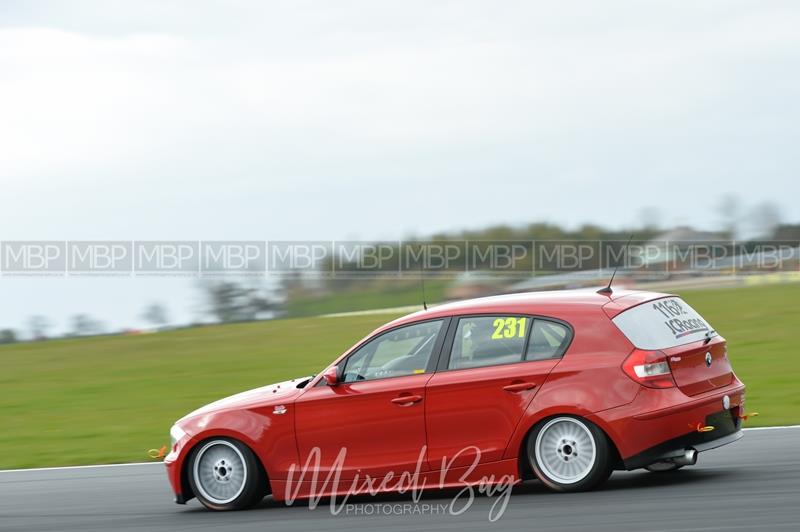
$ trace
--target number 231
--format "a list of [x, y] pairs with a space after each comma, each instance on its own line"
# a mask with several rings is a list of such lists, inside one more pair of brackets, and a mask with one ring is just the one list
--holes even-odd
[[520, 318], [512, 317], [508, 317], [506, 318], [496, 318], [493, 323], [495, 330], [491, 337], [493, 339], [512, 338], [516, 336], [523, 338], [525, 337], [527, 318], [525, 317]]

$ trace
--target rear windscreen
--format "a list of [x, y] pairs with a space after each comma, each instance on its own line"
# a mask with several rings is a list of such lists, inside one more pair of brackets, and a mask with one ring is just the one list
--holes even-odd
[[664, 349], [681, 345], [704, 339], [709, 335], [714, 336], [713, 329], [697, 312], [679, 297], [668, 297], [641, 304], [619, 314], [612, 320], [636, 348], [651, 350]]

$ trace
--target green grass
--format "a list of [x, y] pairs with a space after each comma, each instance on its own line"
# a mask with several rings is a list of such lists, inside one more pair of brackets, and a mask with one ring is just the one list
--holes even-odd
[[[173, 421], [196, 407], [213, 400], [246, 389], [319, 371], [325, 364], [377, 326], [392, 318], [391, 314], [333, 318], [307, 318], [199, 328], [137, 336], [63, 340], [0, 346], [0, 468], [106, 463], [147, 460], [146, 451], [168, 443], [167, 432]], [[775, 286], [686, 292], [683, 297], [700, 312], [728, 339], [735, 369], [748, 386], [748, 408], [762, 415], [748, 422], [749, 426], [800, 423], [798, 340], [800, 285]]]
[[174, 421], [191, 410], [220, 397], [274, 382], [318, 372], [333, 358], [392, 316], [372, 315], [356, 317], [295, 319], [197, 328], [146, 335], [64, 340], [0, 346], [0, 469], [37, 466], [146, 461], [146, 451], [169, 442], [168, 429]]
[[747, 386], [746, 409], [751, 412], [759, 412], [759, 416], [748, 420], [744, 426], [758, 426], [800, 424], [800, 284], [787, 284], [745, 288], [686, 291], [680, 295], [706, 319], [728, 341], [729, 353], [736, 374]]

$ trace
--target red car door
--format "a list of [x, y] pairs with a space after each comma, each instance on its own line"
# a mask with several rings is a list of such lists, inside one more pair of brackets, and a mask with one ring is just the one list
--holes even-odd
[[[405, 472], [414, 472], [420, 460], [422, 472], [428, 469], [424, 450], [426, 441], [424, 412], [426, 399], [425, 387], [436, 364], [436, 356], [444, 339], [443, 320], [433, 320], [397, 328], [370, 339], [339, 364], [342, 383], [332, 386], [321, 384], [305, 392], [295, 403], [296, 433], [301, 467], [311, 457], [312, 466], [316, 466], [314, 453], [319, 452], [319, 471], [324, 475], [336, 465], [344, 479], [367, 475], [380, 478], [389, 472], [399, 475]], [[342, 464], [335, 465], [342, 448], [346, 454]]]
[[468, 316], [459, 319], [446, 343], [439, 369], [428, 382], [426, 390], [426, 422], [429, 464], [432, 470], [442, 469], [444, 459], [446, 468], [470, 465], [477, 460], [482, 463], [500, 460], [517, 425], [535, 394], [559, 359], [571, 339], [571, 330], [564, 324], [554, 321], [515, 316]]

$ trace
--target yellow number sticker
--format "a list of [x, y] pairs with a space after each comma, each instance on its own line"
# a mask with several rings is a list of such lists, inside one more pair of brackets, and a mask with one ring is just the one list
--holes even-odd
[[498, 318], [494, 320], [493, 325], [495, 330], [491, 337], [493, 339], [513, 338], [517, 336], [521, 338], [525, 337], [527, 322], [527, 318], [525, 317], [518, 318], [514, 317], [509, 317], [505, 318]]

